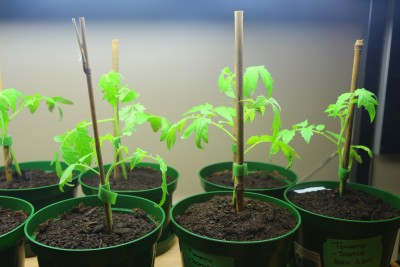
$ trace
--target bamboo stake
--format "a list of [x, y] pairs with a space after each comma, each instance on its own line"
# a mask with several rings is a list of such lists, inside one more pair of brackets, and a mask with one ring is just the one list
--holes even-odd
[[[10, 148], [11, 147], [3, 144], [4, 165], [4, 171], [7, 183], [8, 182], [12, 182], [13, 179], [12, 174], [12, 158]], [[0, 71], [0, 93], [3, 89], [2, 82], [2, 75]], [[3, 138], [7, 137], [4, 134]], [[4, 140], [3, 141], [4, 143]]]
[[[243, 101], [242, 103], [243, 95], [243, 11], [235, 11], [235, 57], [236, 91], [236, 119], [237, 117], [236, 126], [236, 153], [236, 165], [243, 165], [244, 161], [243, 138], [244, 131], [243, 122]], [[236, 211], [239, 212], [243, 210], [244, 202], [244, 182], [243, 175], [239, 173], [235, 180], [236, 182], [235, 187]]]
[[[78, 30], [76, 24], [75, 19], [72, 20], [74, 24], [78, 39], [79, 45], [82, 55], [83, 70], [86, 76], [89, 98], [91, 113], [93, 130], [94, 134], [95, 142], [96, 153], [97, 157], [100, 176], [100, 182], [103, 186], [106, 182], [104, 168], [102, 158], [101, 148], [99, 138], [96, 112], [94, 99], [92, 79], [91, 75], [91, 71], [88, 56], [87, 43], [85, 21], [83, 17], [79, 18], [81, 28], [82, 40], [79, 36]], [[111, 203], [104, 203], [104, 208], [106, 219], [107, 225], [107, 229], [109, 233], [112, 231], [112, 220]]]
[[[354, 122], [354, 114], [355, 104], [350, 102], [349, 106], [348, 117], [345, 128], [345, 142], [343, 150], [342, 163], [342, 168], [348, 171], [349, 165], [349, 158], [352, 139], [353, 126]], [[352, 77], [350, 91], [352, 94], [356, 90], [358, 77], [360, 59], [363, 46], [363, 40], [356, 40], [354, 47], [354, 57], [353, 62]], [[340, 193], [342, 194], [343, 190], [346, 186], [346, 180], [340, 183]]]
[[[119, 42], [117, 39], [113, 39], [112, 42], [112, 70], [116, 72], [119, 72]], [[119, 108], [119, 96], [117, 99], [117, 103], [114, 111], [113, 111], [115, 118], [114, 122], [115, 124], [113, 128], [114, 128], [114, 134], [116, 137], [119, 136], [119, 116], [118, 112]], [[119, 165], [114, 168], [113, 174], [115, 180], [120, 178], [120, 170], [121, 168], [124, 173], [124, 169]], [[115, 155], [117, 163], [118, 162], [119, 162], [121, 158], [121, 153], [118, 153], [118, 155]]]

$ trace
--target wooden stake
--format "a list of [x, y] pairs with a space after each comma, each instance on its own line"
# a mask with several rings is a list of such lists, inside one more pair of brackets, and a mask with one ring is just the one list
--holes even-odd
[[[117, 39], [113, 39], [112, 42], [112, 70], [116, 72], [119, 72], [119, 42]], [[119, 136], [119, 116], [118, 112], [119, 108], [119, 96], [117, 99], [117, 103], [115, 108], [113, 111], [115, 117], [114, 126], [113, 125], [114, 131], [114, 136]], [[120, 172], [121, 166], [119, 165], [114, 168], [113, 175], [114, 179], [119, 179], [120, 177]], [[120, 153], [117, 155], [115, 155], [117, 163], [119, 161], [121, 157]]]
[[[97, 157], [100, 176], [100, 182], [103, 186], [106, 182], [103, 162], [102, 159], [101, 147], [100, 145], [98, 129], [96, 112], [94, 99], [92, 79], [91, 75], [91, 71], [88, 56], [87, 43], [85, 21], [83, 17], [79, 18], [81, 28], [82, 40], [79, 36], [78, 30], [76, 25], [75, 18], [73, 21], [77, 34], [79, 44], [82, 55], [83, 69], [86, 76], [89, 98], [91, 113], [93, 130], [94, 134], [96, 151]], [[111, 203], [104, 203], [104, 207], [106, 218], [108, 232], [111, 233], [112, 229], [112, 220]]]
[[[353, 102], [349, 104], [348, 118], [346, 122], [345, 131], [345, 143], [343, 148], [342, 163], [342, 168], [348, 171], [349, 165], [350, 151], [352, 140], [353, 125], [354, 117], [354, 112], [355, 106]], [[356, 40], [354, 47], [354, 57], [353, 62], [352, 77], [350, 91], [352, 94], [356, 90], [358, 77], [360, 59], [363, 46], [363, 40]], [[342, 192], [345, 187], [346, 180], [340, 186], [340, 192]]]
[[[8, 182], [12, 182], [13, 179], [12, 174], [13, 173], [12, 168], [12, 158], [10, 150], [10, 147], [8, 146], [3, 145], [4, 164], [4, 171], [7, 183]], [[0, 71], [0, 93], [3, 89], [2, 84], [2, 75]], [[6, 137], [5, 135], [4, 137]]]
[[[243, 54], [243, 11], [235, 11], [235, 57], [236, 91], [236, 119], [237, 117], [236, 124], [236, 164], [239, 165], [243, 165], [244, 161], [243, 138], [244, 133], [243, 120]], [[236, 181], [235, 188], [236, 211], [239, 212], [243, 210], [244, 202], [244, 182], [243, 175], [237, 175], [235, 181]]]

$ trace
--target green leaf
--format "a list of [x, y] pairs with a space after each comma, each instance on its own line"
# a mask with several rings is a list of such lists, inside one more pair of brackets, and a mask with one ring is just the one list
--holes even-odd
[[167, 120], [166, 118], [158, 116], [150, 115], [147, 119], [147, 120], [150, 124], [153, 131], [156, 132], [162, 127], [163, 120]]
[[228, 121], [228, 122], [233, 123], [233, 118], [236, 117], [236, 110], [234, 108], [222, 106], [221, 106], [214, 108], [214, 112], [216, 113]]
[[348, 102], [352, 95], [353, 94], [346, 92], [348, 93], [344, 93], [339, 96], [336, 103], [332, 105], [329, 105], [326, 111], [324, 112], [328, 113], [328, 116], [334, 117], [334, 118], [338, 116], [343, 112], [347, 112], [348, 106]]
[[283, 129], [285, 130], [281, 130], [279, 134], [279, 138], [280, 136], [283, 142], [288, 144], [294, 137], [296, 132], [297, 131], [293, 130]]
[[266, 142], [272, 142], [273, 139], [272, 136], [268, 135], [263, 135], [259, 136], [253, 136], [249, 137], [247, 141], [246, 142], [247, 145], [253, 145]]
[[64, 170], [61, 176], [59, 183], [59, 187], [62, 192], [63, 192], [63, 187], [68, 183], [72, 181], [72, 173], [76, 166], [76, 164], [71, 164]]
[[235, 93], [234, 82], [235, 74], [231, 72], [231, 70], [227, 67], [225, 67], [221, 72], [218, 79], [218, 83], [220, 91], [224, 93], [229, 97], [234, 98], [236, 97]]
[[135, 152], [135, 153], [132, 154], [130, 162], [130, 168], [131, 170], [135, 168], [135, 167], [147, 154], [147, 152], [139, 148], [137, 148]]
[[168, 193], [167, 184], [166, 174], [167, 170], [167, 165], [163, 159], [158, 155], [157, 154], [156, 159], [159, 164], [161, 173], [162, 173], [162, 180], [161, 187], [163, 194], [162, 193], [162, 198], [159, 204], [161, 206], [165, 203], [166, 197]]
[[308, 124], [308, 120], [306, 120], [304, 121], [293, 125], [293, 129], [303, 128], [307, 126]]
[[325, 125], [320, 124], [318, 125], [314, 128], [318, 131], [323, 131], [325, 129]]
[[309, 144], [312, 136], [313, 134], [313, 130], [315, 126], [313, 125], [308, 125], [310, 126], [301, 129], [300, 132], [301, 135], [307, 144]]
[[8, 109], [11, 109], [11, 111], [15, 111], [19, 100], [22, 100], [23, 96], [21, 92], [15, 89], [11, 88], [12, 89], [5, 89], [1, 91], [0, 92], [0, 106], [2, 113], [8, 113]]
[[[40, 105], [42, 98], [39, 94], [35, 94], [32, 96], [25, 96], [24, 103], [25, 101], [25, 105], [30, 111], [32, 113], [36, 112], [36, 111]], [[50, 112], [52, 112], [55, 106], [55, 104], [53, 103], [49, 103], [48, 106]]]
[[212, 113], [213, 107], [211, 104], [207, 103], [202, 105], [192, 107], [191, 109], [183, 114], [183, 116], [187, 116], [187, 115], [195, 113], [208, 114]]
[[270, 73], [264, 66], [259, 66], [258, 70], [261, 77], [264, 85], [267, 91], [267, 95], [269, 99], [272, 96], [273, 90], [274, 81], [271, 74]]
[[373, 156], [373, 153], [371, 149], [365, 146], [361, 145], [352, 145], [353, 148], [359, 149], [363, 150], [367, 152], [370, 158], [374, 157]]
[[257, 88], [258, 81], [258, 77], [259, 73], [258, 70], [258, 66], [254, 66], [256, 67], [250, 67], [246, 68], [246, 70], [243, 76], [243, 93], [246, 97], [250, 98], [253, 95]]
[[119, 93], [121, 103], [125, 104], [126, 103], [131, 102], [137, 99], [139, 95], [137, 92], [132, 89], [130, 89], [126, 87], [121, 87], [123, 88], [120, 88], [118, 93]]
[[365, 109], [368, 113], [370, 118], [370, 122], [372, 123], [375, 117], [376, 111], [376, 106], [378, 105], [378, 101], [375, 95], [371, 92], [363, 88], [359, 89], [357, 89], [354, 93], [354, 94], [357, 98], [357, 108], [364, 107]]
[[195, 137], [196, 142], [196, 146], [201, 149], [203, 149], [204, 148], [201, 142], [208, 143], [208, 125], [210, 122], [210, 120], [208, 119], [201, 119], [197, 125], [196, 130], [196, 139]]
[[107, 74], [102, 75], [99, 84], [103, 93], [103, 99], [104, 99], [113, 107], [115, 107], [118, 101], [118, 93], [121, 86], [121, 78], [120, 74], [114, 71], [112, 71]]

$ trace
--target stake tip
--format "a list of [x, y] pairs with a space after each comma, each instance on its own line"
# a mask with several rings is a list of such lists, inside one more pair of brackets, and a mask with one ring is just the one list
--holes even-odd
[[355, 49], [361, 50], [364, 44], [363, 43], [363, 39], [358, 39], [357, 41], [356, 39], [355, 45]]

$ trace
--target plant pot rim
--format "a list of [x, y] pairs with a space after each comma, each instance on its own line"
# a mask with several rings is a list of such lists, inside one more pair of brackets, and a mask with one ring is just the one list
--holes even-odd
[[245, 197], [251, 197], [273, 200], [269, 201], [275, 204], [279, 203], [280, 206], [288, 209], [290, 213], [294, 216], [297, 222], [295, 227], [285, 234], [277, 237], [263, 240], [247, 241], [237, 241], [221, 240], [199, 235], [187, 230], [176, 222], [173, 213], [175, 208], [185, 202], [191, 199], [195, 199], [209, 194], [210, 198], [216, 195], [232, 195], [232, 192], [226, 191], [213, 191], [211, 192], [206, 192], [190, 196], [181, 200], [175, 204], [173, 206], [170, 211], [170, 216], [173, 223], [175, 227], [177, 227], [182, 231], [189, 235], [203, 240], [210, 241], [218, 243], [222, 245], [230, 245], [253, 244], [260, 244], [278, 240], [283, 239], [291, 235], [298, 230], [301, 224], [301, 217], [299, 212], [293, 207], [287, 203], [279, 199], [269, 196], [251, 192], [245, 192]]
[[[379, 223], [379, 222], [384, 223], [396, 221], [400, 220], [400, 215], [392, 218], [381, 220], [353, 220], [333, 217], [312, 212], [299, 206], [294, 203], [287, 197], [287, 192], [298, 189], [302, 189], [310, 187], [320, 187], [322, 186], [328, 188], [339, 188], [339, 181], [326, 181], [320, 180], [322, 181], [312, 181], [302, 182], [292, 185], [285, 190], [284, 195], [285, 200], [291, 205], [302, 212], [313, 216], [317, 216], [325, 219], [331, 221], [338, 221], [350, 223], [370, 224]], [[388, 192], [375, 187], [361, 184], [353, 183], [347, 183], [348, 186], [366, 192], [366, 189], [371, 190], [377, 193], [386, 195], [391, 198], [397, 198], [400, 204], [400, 198], [391, 193]], [[394, 207], [399, 210], [400, 205], [399, 203], [399, 207]], [[376, 194], [372, 194], [376, 196]]]
[[[55, 251], [64, 251], [77, 253], [94, 252], [98, 252], [112, 248], [117, 248], [131, 244], [139, 242], [144, 239], [158, 231], [162, 226], [163, 222], [165, 219], [165, 213], [160, 207], [160, 211], [162, 214], [163, 220], [151, 231], [145, 235], [139, 238], [123, 243], [117, 245], [100, 248], [86, 249], [69, 249], [50, 246], [39, 242], [35, 240], [32, 236], [35, 236], [29, 234], [27, 227], [30, 221], [37, 216], [39, 216], [47, 209], [59, 205], [64, 202], [73, 201], [77, 201], [81, 199], [98, 198], [97, 195], [91, 195], [87, 196], [83, 196], [75, 198], [63, 200], [49, 205], [42, 209], [37, 212], [27, 220], [24, 227], [24, 231], [25, 235], [30, 242], [34, 243], [39, 246], [54, 250]], [[152, 201], [141, 197], [125, 195], [119, 195], [118, 198], [134, 198], [139, 199], [143, 201], [148, 202], [156, 206], [159, 206]], [[126, 210], [128, 209], [115, 208], [115, 210]]]
[[[287, 184], [279, 187], [269, 188], [246, 188], [245, 191], [248, 192], [261, 193], [267, 191], [272, 191], [282, 189], [284, 189], [293, 184], [296, 184], [298, 180], [297, 174], [293, 171], [289, 169], [287, 169], [279, 165], [274, 164], [265, 162], [251, 161], [245, 161], [245, 163], [252, 164], [263, 164], [275, 167], [275, 168], [289, 172], [293, 175], [295, 181], [291, 182], [284, 182]], [[211, 186], [222, 188], [220, 189], [232, 190], [233, 188], [234, 187], [230, 187], [211, 182], [206, 179], [200, 175], [205, 169], [210, 168], [214, 166], [225, 164], [232, 164], [232, 162], [230, 161], [224, 161], [226, 162], [221, 162], [209, 164], [200, 169], [199, 174], [201, 180], [206, 184], [213, 185]]]
[[[35, 191], [44, 190], [51, 188], [55, 188], [60, 186], [59, 185], [58, 183], [50, 185], [42, 186], [27, 188], [9, 188], [11, 189], [4, 188], [0, 188], [0, 193], [3, 192], [27, 192], [35, 190]], [[20, 167], [21, 167], [26, 164], [35, 164], [48, 163], [52, 163], [52, 161], [29, 161], [25, 162], [21, 162], [19, 163]], [[76, 176], [75, 175], [72, 179], [72, 182], [74, 182], [74, 187], [77, 186], [78, 177]], [[38, 168], [27, 168], [30, 170], [42, 170], [44, 169]], [[51, 172], [53, 171], [48, 171]]]
[[[162, 190], [161, 186], [157, 186], [157, 187], [147, 189], [135, 190], [116, 190], [112, 189], [112, 191], [117, 193], [120, 194], [128, 193], [132, 194], [137, 193], [150, 193], [154, 191], [155, 192], [161, 190]], [[168, 169], [170, 169], [176, 173], [177, 175], [176, 177], [172, 177], [174, 180], [166, 184], [168, 189], [172, 188], [172, 192], [168, 192], [171, 193], [176, 189], [176, 187], [179, 177], [179, 173], [175, 168], [168, 166]], [[79, 174], [78, 176], [78, 180], [81, 185], [86, 187], [92, 190], [98, 190], [98, 187], [94, 187], [90, 185], [89, 185], [83, 181], [84, 177], [82, 177], [90, 171], [89, 169], [87, 172]], [[140, 167], [142, 165], [159, 165], [154, 163], [141, 162], [136, 166]], [[110, 165], [111, 164], [106, 164], [105, 167]]]
[[[19, 235], [18, 232], [21, 232], [22, 235], [24, 231], [23, 230], [26, 223], [34, 214], [34, 209], [33, 205], [29, 202], [23, 199], [9, 196], [4, 196], [0, 195], [0, 201], [6, 199], [12, 201], [18, 202], [26, 206], [27, 210], [28, 208], [30, 212], [29, 213], [25, 211], [24, 212], [28, 213], [27, 216], [26, 220], [13, 229], [1, 235], [0, 236], [0, 240], [2, 239], [4, 240], [10, 238], [12, 238], [13, 235]], [[20, 209], [15, 209], [18, 210]], [[1, 203], [0, 205], [1, 207]]]

